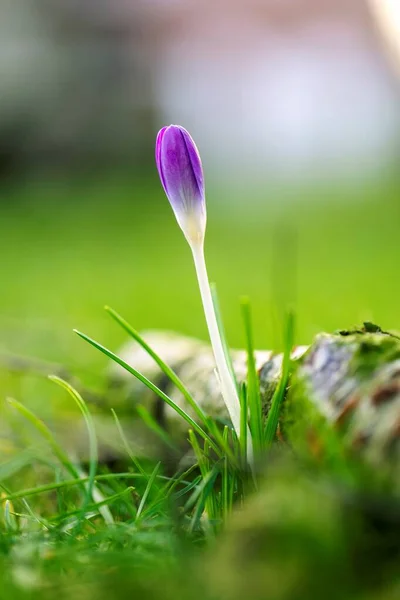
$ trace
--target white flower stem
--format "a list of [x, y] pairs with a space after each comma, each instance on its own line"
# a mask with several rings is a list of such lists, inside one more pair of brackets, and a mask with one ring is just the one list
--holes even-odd
[[233, 380], [226, 360], [215, 313], [208, 277], [204, 255], [203, 244], [196, 244], [192, 246], [192, 250], [202, 301], [209, 334], [219, 376], [221, 385], [221, 391], [233, 425], [238, 435], [240, 432], [240, 404], [235, 384]]
[[[239, 438], [240, 435], [240, 403], [235, 383], [230, 372], [225, 355], [216, 318], [204, 255], [204, 247], [202, 242], [191, 244], [192, 252], [204, 310], [207, 325], [221, 386], [221, 392], [234, 428]], [[250, 433], [248, 430], [248, 456], [249, 462], [252, 462], [252, 446]]]

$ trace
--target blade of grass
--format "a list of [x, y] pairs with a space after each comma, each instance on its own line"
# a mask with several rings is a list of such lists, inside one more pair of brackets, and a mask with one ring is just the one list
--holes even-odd
[[50, 527], [41, 519], [36, 515], [25, 498], [17, 498], [19, 497], [12, 498], [12, 495], [9, 489], [5, 485], [1, 484], [0, 487], [3, 491], [0, 495], [0, 501], [2, 502], [8, 500], [16, 500], [21, 502], [25, 507], [28, 511], [31, 516], [42, 526], [46, 529]]
[[174, 495], [175, 499], [177, 499], [183, 496], [184, 496], [190, 491], [195, 488], [200, 484], [201, 480], [201, 475], [199, 475], [199, 476], [195, 478], [191, 484], [186, 486], [181, 490]]
[[214, 466], [211, 472], [208, 473], [207, 477], [202, 479], [198, 486], [194, 491], [190, 498], [186, 502], [182, 510], [183, 514], [187, 514], [195, 505], [202, 492], [202, 491], [207, 484], [210, 474], [215, 474], [215, 478], [220, 471], [220, 461], [214, 464]]
[[[59, 513], [65, 512], [67, 509], [67, 503], [65, 497], [65, 489], [61, 488], [56, 490], [57, 505], [57, 509]], [[63, 481], [63, 470], [59, 467], [55, 469], [55, 482], [58, 483], [62, 481]]]
[[155, 467], [148, 480], [145, 491], [144, 492], [139, 505], [135, 521], [138, 521], [143, 510], [148, 496], [155, 481], [161, 464], [162, 463], [158, 462]]
[[[155, 500], [142, 511], [141, 518], [144, 519], [152, 512], [162, 504], [165, 504], [167, 500], [171, 494], [166, 494], [166, 487], [160, 489]], [[201, 474], [183, 488], [174, 494], [174, 499], [175, 501], [181, 497], [186, 495], [190, 491], [198, 485], [201, 480]], [[198, 467], [197, 463], [190, 468]]]
[[120, 315], [113, 309], [105, 305], [105, 309], [112, 318], [141, 346], [158, 365], [164, 373], [181, 392], [188, 403], [202, 422], [205, 423], [206, 416], [202, 410], [195, 401], [190, 393], [180, 378], [161, 358], [147, 343], [141, 335]]
[[202, 438], [207, 440], [219, 456], [221, 456], [221, 451], [215, 443], [199, 424], [197, 423], [167, 395], [142, 374], [112, 352], [85, 334], [76, 330], [73, 331], [80, 337], [107, 356], [138, 379], [176, 411]]
[[117, 428], [125, 449], [129, 457], [135, 466], [139, 473], [141, 473], [145, 478], [149, 477], [133, 453], [128, 441], [123, 430], [122, 426], [116, 413], [112, 408], [111, 412], [115, 421]]
[[219, 463], [216, 463], [211, 471], [209, 471], [199, 487], [194, 493], [193, 496], [197, 496], [196, 499], [197, 500], [190, 524], [189, 528], [189, 532], [193, 533], [200, 520], [201, 516], [204, 511], [205, 505], [209, 496], [213, 489], [215, 481], [220, 471], [220, 467]]
[[49, 429], [42, 420], [37, 417], [33, 412], [20, 402], [12, 398], [7, 398], [7, 403], [27, 419], [36, 429], [45, 440], [46, 440], [54, 454], [67, 471], [75, 478], [79, 476], [77, 470], [71, 462], [68, 456], [60, 446]]
[[93, 420], [91, 414], [79, 393], [68, 383], [62, 379], [56, 376], [49, 376], [49, 379], [67, 391], [76, 403], [82, 414], [87, 428], [89, 441], [89, 475], [84, 506], [88, 505], [93, 495], [98, 459], [97, 439]]
[[[218, 508], [218, 502], [220, 494], [214, 486], [212, 492], [208, 497], [206, 501], [206, 508], [208, 516], [210, 521], [213, 521], [219, 518], [220, 514]], [[205, 440], [203, 451], [205, 467], [207, 473], [211, 471], [211, 466], [214, 462], [210, 454], [210, 449], [208, 444]]]
[[254, 450], [257, 451], [261, 449], [263, 444], [262, 411], [259, 379], [256, 367], [251, 319], [251, 310], [250, 303], [248, 298], [242, 298], [241, 305], [242, 316], [244, 325], [247, 356], [247, 402], [249, 410], [250, 420], [250, 427]]
[[275, 438], [280, 414], [281, 405], [284, 398], [289, 378], [291, 361], [291, 353], [294, 343], [294, 336], [295, 320], [294, 315], [290, 310], [287, 314], [285, 321], [284, 340], [284, 350], [282, 362], [282, 370], [281, 377], [273, 396], [270, 409], [266, 423], [264, 433], [264, 439], [267, 447], [271, 446]]
[[[99, 511], [104, 520], [107, 525], [114, 525], [114, 519], [108, 506], [105, 504], [100, 507]], [[104, 495], [94, 483], [93, 487], [91, 497], [94, 502], [100, 504], [106, 499]], [[83, 471], [79, 468], [78, 473], [81, 480], [85, 475]], [[89, 479], [89, 486], [90, 484], [90, 477]]]
[[[234, 467], [233, 470], [226, 457], [224, 459], [222, 473], [222, 495], [223, 500], [222, 502], [223, 518], [225, 521], [232, 511], [235, 485], [237, 475], [237, 471]], [[229, 436], [232, 436], [234, 432], [227, 427], [224, 431], [224, 438], [225, 436], [228, 444], [229, 442]]]
[[232, 464], [237, 464], [236, 456], [231, 447], [226, 442], [222, 434], [216, 421], [210, 417], [208, 417], [208, 428], [210, 432], [218, 443], [223, 452], [220, 457], [227, 455]]
[[[196, 463], [192, 465], [178, 476], [174, 480], [170, 481], [160, 489], [158, 494], [152, 506], [156, 506], [170, 497], [172, 493], [180, 483], [184, 483], [185, 478], [198, 468], [198, 464]], [[185, 487], [178, 493], [173, 496], [176, 498], [187, 493], [187, 491], [193, 487], [193, 482], [185, 482]], [[141, 514], [143, 515], [149, 510], [147, 509]]]
[[[108, 505], [114, 502], [119, 499], [125, 495], [133, 492], [135, 488], [130, 486], [121, 492], [108, 497], [98, 502], [90, 503], [85, 507], [85, 513], [90, 512], [96, 512], [100, 513], [100, 508]], [[62, 523], [66, 519], [82, 513], [82, 509], [81, 508], [65, 513], [58, 515], [53, 519], [52, 518], [51, 523]]]
[[[208, 458], [204, 451], [202, 451], [195, 435], [193, 431], [189, 429], [189, 440], [191, 445], [193, 449], [197, 460], [203, 480], [207, 477], [210, 470]], [[214, 505], [212, 501], [212, 497], [208, 496], [207, 500], [205, 502], [206, 509], [209, 517], [211, 519], [215, 517], [214, 510]]]
[[[31, 423], [48, 443], [54, 454], [67, 471], [75, 478], [82, 477], [82, 472], [74, 466], [68, 456], [57, 442], [47, 425], [25, 406], [16, 400], [11, 398], [7, 399], [8, 404], [18, 411], [22, 415]], [[104, 507], [102, 511], [102, 515], [106, 523], [111, 524], [114, 522], [112, 516], [107, 507]], [[103, 499], [101, 492], [94, 487], [92, 494], [93, 500], [99, 501]], [[82, 487], [85, 492], [85, 486], [83, 483]]]
[[[70, 480], [66, 480], [62, 482], [58, 482], [24, 489], [17, 492], [10, 492], [1, 485], [2, 489], [5, 489], [6, 495], [3, 499], [13, 500], [27, 496], [37, 495], [42, 493], [51, 492], [61, 488], [78, 485], [89, 481], [89, 477], [84, 477]], [[117, 473], [97, 474], [95, 477], [95, 481], [106, 481], [109, 479], [132, 479], [145, 477], [138, 473], [134, 473], [124, 472], [122, 473]], [[158, 475], [157, 478], [164, 481], [175, 481], [174, 479], [163, 475]], [[184, 480], [178, 482], [185, 485], [189, 485], [191, 482]]]
[[[196, 463], [192, 465], [187, 469], [180, 474], [174, 481], [169, 484], [168, 485], [167, 489], [165, 489], [165, 497], [169, 497], [179, 484], [180, 483], [182, 483], [185, 479], [187, 477], [194, 471], [198, 468], [198, 467], [197, 463]], [[187, 484], [190, 485], [190, 483]]]
[[47, 531], [51, 529], [51, 526], [48, 525], [46, 521], [36, 515], [30, 506], [28, 502], [24, 499], [22, 499], [22, 502], [27, 510], [29, 514], [30, 518], [37, 522], [43, 529], [47, 530]]
[[240, 440], [239, 438], [242, 459], [245, 466], [247, 462], [247, 444], [248, 422], [248, 411], [247, 392], [247, 388], [245, 383], [243, 383], [240, 390], [241, 412], [240, 435]]
[[[222, 479], [221, 494], [222, 514], [224, 519], [227, 517], [230, 511], [229, 508], [229, 491], [228, 493], [229, 485], [229, 476], [230, 478], [228, 460], [226, 455], [223, 459]], [[224, 440], [228, 443], [229, 428], [225, 426], [223, 434]]]
[[4, 503], [3, 513], [4, 521], [6, 532], [13, 533], [17, 532], [19, 528], [18, 527], [18, 521], [15, 515], [13, 506], [10, 500], [6, 500]]

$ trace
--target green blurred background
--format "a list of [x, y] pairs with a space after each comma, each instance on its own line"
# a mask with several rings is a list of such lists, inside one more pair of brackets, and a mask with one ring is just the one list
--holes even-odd
[[[146, 179], [121, 177], [96, 181], [74, 181], [64, 185], [32, 181], [7, 188], [2, 208], [0, 241], [3, 260], [2, 293], [0, 299], [3, 349], [58, 360], [77, 360], [77, 355], [86, 355], [82, 342], [74, 337], [71, 330], [77, 327], [115, 347], [124, 337], [102, 311], [104, 303], [113, 306], [137, 328], [166, 328], [201, 337], [206, 333], [190, 252], [160, 187], [155, 170]], [[217, 283], [227, 331], [232, 345], [243, 344], [239, 305], [240, 295], [249, 295], [252, 301], [255, 335], [258, 347], [279, 347], [279, 309], [288, 305], [296, 307], [299, 343], [308, 343], [318, 331], [347, 327], [365, 320], [373, 320], [388, 328], [398, 326], [400, 207], [396, 182], [389, 182], [386, 186], [364, 191], [361, 197], [327, 201], [325, 190], [311, 199], [302, 197], [293, 205], [276, 208], [273, 192], [248, 189], [248, 194], [262, 195], [262, 202], [254, 213], [244, 200], [233, 215], [227, 199], [225, 207], [219, 206], [218, 192], [211, 187], [208, 194], [208, 224], [206, 250], [211, 279]]]

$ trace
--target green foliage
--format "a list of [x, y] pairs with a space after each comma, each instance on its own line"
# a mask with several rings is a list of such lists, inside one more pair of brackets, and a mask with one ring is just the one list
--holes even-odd
[[[50, 449], [51, 456], [33, 451], [0, 470], [2, 492], [0, 520], [0, 584], [6, 597], [47, 600], [57, 595], [68, 600], [82, 595], [87, 599], [118, 599], [129, 596], [153, 599], [236, 600], [241, 598], [278, 600], [328, 599], [391, 600], [400, 584], [398, 574], [400, 515], [394, 498], [362, 495], [362, 468], [346, 458], [339, 437], [310, 405], [294, 372], [282, 422], [284, 433], [297, 450], [296, 462], [282, 445], [274, 444], [278, 420], [293, 365], [290, 358], [294, 329], [293, 316], [289, 314], [285, 328], [285, 348], [281, 376], [266, 423], [262, 423], [262, 435], [256, 457], [257, 471], [250, 471], [243, 460], [243, 442], [228, 425], [221, 431], [218, 424], [205, 417], [202, 430], [188, 430], [194, 457], [191, 465], [170, 476], [163, 473], [161, 464], [148, 464], [135, 455], [114, 410], [116, 429], [126, 453], [126, 471], [112, 472], [98, 460], [95, 426], [88, 407], [76, 390], [58, 378], [51, 378], [69, 392], [85, 418], [90, 446], [88, 470], [62, 448], [48, 426], [23, 404], [13, 400], [8, 403], [31, 424]], [[250, 374], [242, 391], [243, 423], [247, 423], [247, 395], [256, 394], [249, 402], [259, 417], [252, 341], [247, 339]], [[33, 487], [24, 487], [17, 475], [32, 469], [37, 480]], [[143, 412], [144, 421], [169, 444], [148, 415]], [[308, 434], [312, 430], [318, 440], [319, 453], [315, 454]], [[81, 337], [103, 352], [103, 347], [81, 333]], [[248, 312], [245, 317], [247, 337], [251, 332]], [[259, 429], [254, 424], [250, 434]]]
[[294, 317], [293, 313], [289, 312], [286, 318], [284, 336], [284, 348], [282, 364], [282, 374], [273, 396], [269, 413], [266, 421], [264, 434], [266, 446], [270, 446], [275, 439], [280, 413], [281, 405], [285, 396], [289, 379], [291, 363], [291, 354], [294, 344]]
[[[103, 297], [136, 315], [138, 327], [149, 324], [175, 328], [202, 336], [204, 329], [182, 306], [197, 308], [193, 292], [182, 284], [182, 274], [191, 270], [177, 250], [181, 241], [174, 227], [166, 227], [167, 206], [155, 203], [153, 189], [137, 189], [144, 199], [139, 226], [130, 186], [100, 186], [92, 190], [94, 201], [82, 202], [77, 189], [75, 204], [70, 203], [71, 192], [41, 204], [11, 201], [0, 222], [2, 255], [8, 255], [0, 307], [4, 315], [45, 316], [51, 333], [28, 336], [4, 325], [4, 343], [18, 352], [27, 339], [27, 352], [51, 355], [67, 363], [90, 387], [87, 395], [56, 379], [79, 408], [86, 422], [90, 452], [88, 461], [82, 462], [78, 450], [63, 447], [50, 423], [61, 402], [63, 410], [75, 410], [44, 381], [32, 376], [22, 387], [11, 363], [2, 387], [25, 402], [9, 401], [19, 420], [7, 412], [7, 420], [17, 433], [15, 448], [3, 443], [0, 470], [0, 586], [2, 597], [25, 600], [69, 599], [104, 600], [132, 597], [169, 600], [235, 600], [240, 598], [282, 600], [312, 599], [393, 600], [400, 595], [398, 570], [400, 529], [398, 500], [374, 487], [374, 475], [346, 454], [341, 437], [312, 407], [296, 375], [296, 365], [289, 359], [295, 331], [292, 315], [285, 320], [283, 370], [265, 424], [262, 417], [254, 351], [255, 343], [263, 339], [276, 347], [268, 317], [270, 284], [264, 272], [271, 267], [267, 259], [258, 268], [248, 269], [250, 255], [256, 260], [265, 255], [265, 243], [279, 227], [279, 219], [232, 222], [222, 241], [233, 268], [220, 259], [221, 231], [226, 231], [226, 213], [211, 231], [207, 245], [212, 267], [222, 285], [221, 303], [249, 288], [255, 300], [254, 325], [260, 340], [253, 340], [249, 303], [242, 307], [248, 358], [248, 380], [240, 389], [242, 416], [239, 440], [231, 428], [210, 420], [197, 406], [184, 383], [119, 314], [107, 308], [109, 314], [150, 356], [182, 393], [197, 416], [194, 420], [140, 373], [107, 349], [122, 340], [122, 333], [110, 331], [95, 315], [94, 297]], [[297, 228], [301, 242], [298, 338], [307, 342], [317, 328], [331, 329], [358, 318], [360, 307], [381, 321], [395, 320], [398, 282], [396, 278], [398, 203], [380, 193], [360, 210], [350, 203], [341, 212], [335, 203], [285, 210], [285, 222]], [[101, 379], [84, 368], [101, 364], [101, 355], [81, 349], [75, 360], [75, 348], [62, 334], [68, 321], [89, 323], [97, 337], [107, 340], [105, 347], [83, 333], [79, 335], [146, 385], [186, 421], [194, 456], [171, 473], [168, 466], [142, 459], [131, 446], [115, 409], [115, 438], [124, 451], [114, 465], [97, 458], [97, 435], [92, 414], [99, 409], [89, 400], [102, 385]], [[353, 368], [372, 368], [397, 352], [394, 339], [379, 347], [369, 344], [367, 335]], [[145, 424], [170, 448], [175, 444], [144, 408], [138, 410]], [[234, 343], [239, 343], [236, 309], [224, 310]], [[277, 424], [296, 450], [295, 461], [276, 440]], [[214, 290], [214, 304], [228, 362], [232, 368], [218, 300]], [[254, 473], [248, 467], [248, 434], [252, 439], [257, 457]], [[369, 285], [371, 272], [380, 274], [380, 285]], [[31, 221], [20, 218], [27, 210], [35, 213]], [[163, 243], [149, 245], [149, 235]], [[366, 333], [377, 331], [366, 321]], [[30, 410], [29, 397], [35, 399], [35, 410]], [[48, 293], [55, 281], [58, 293]], [[283, 254], [282, 277], [287, 279]], [[363, 298], [351, 291], [363, 289]], [[373, 225], [374, 244], [369, 243]], [[157, 322], [152, 321], [157, 306]], [[29, 262], [29, 275], [23, 270]]]
[[[249, 411], [249, 416], [251, 437], [253, 444], [253, 448], [255, 452], [259, 452], [263, 446], [263, 432], [261, 399], [258, 375], [256, 368], [251, 320], [250, 301], [246, 298], [241, 301], [242, 315], [244, 324], [247, 356], [247, 382], [245, 396]], [[246, 410], [245, 406], [242, 401], [242, 409]]]

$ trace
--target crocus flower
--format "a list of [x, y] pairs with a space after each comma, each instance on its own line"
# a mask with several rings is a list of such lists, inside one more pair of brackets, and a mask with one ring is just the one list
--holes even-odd
[[[204, 254], [204, 239], [206, 223], [206, 214], [204, 180], [200, 156], [196, 146], [190, 135], [182, 126], [171, 125], [161, 129], [157, 136], [156, 143], [156, 162], [162, 185], [174, 212], [178, 222], [187, 240], [192, 251], [200, 292], [221, 388], [221, 392], [232, 422], [238, 436], [240, 435], [240, 404], [236, 387], [227, 362], [216, 317], [206, 266]], [[250, 458], [252, 452], [250, 435], [248, 435], [249, 448], [247, 454]]]
[[203, 171], [200, 156], [196, 146], [189, 133], [182, 126], [172, 125], [160, 129], [156, 141], [156, 163], [162, 185], [174, 212], [176, 219], [189, 243], [194, 244], [203, 244], [206, 222], [206, 214], [204, 180]]

